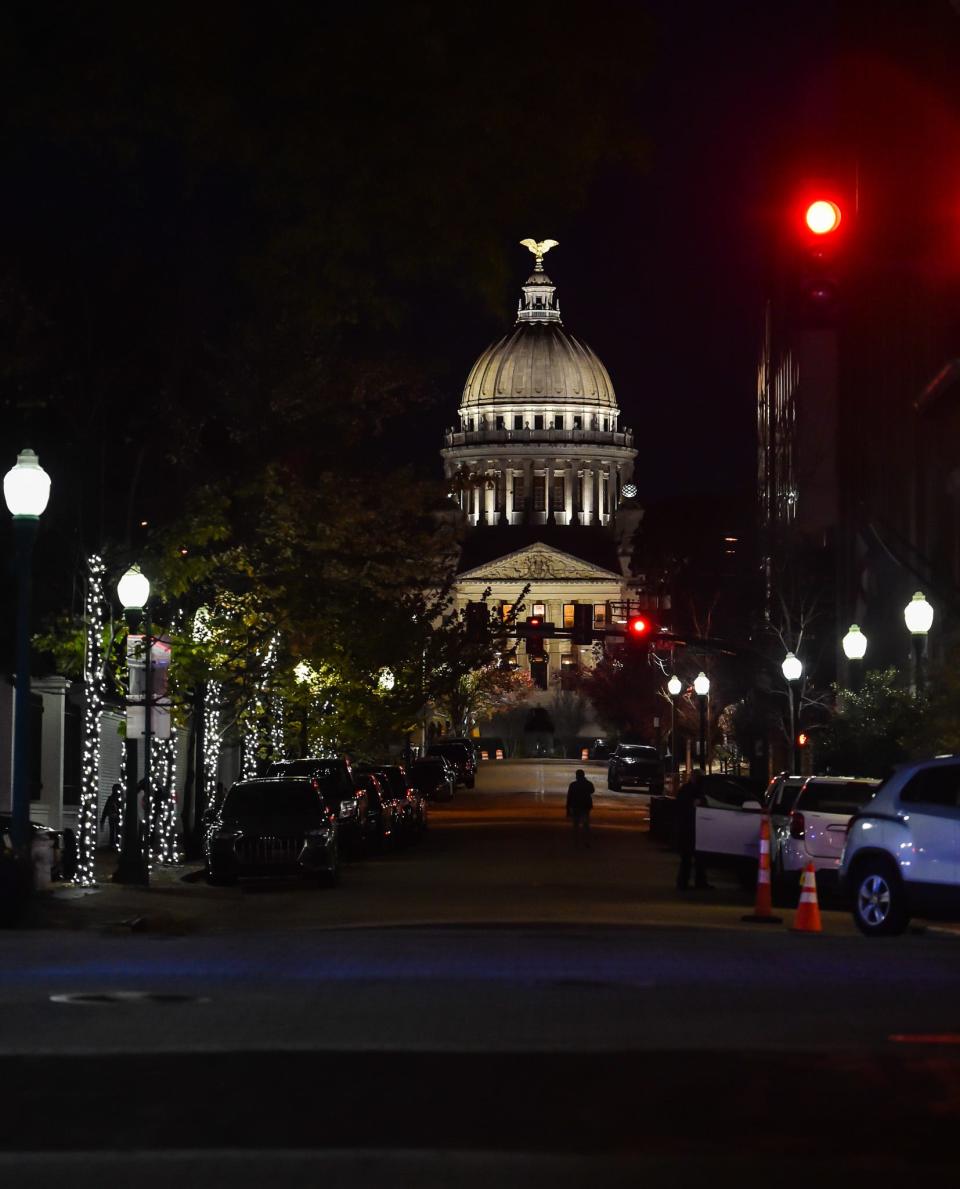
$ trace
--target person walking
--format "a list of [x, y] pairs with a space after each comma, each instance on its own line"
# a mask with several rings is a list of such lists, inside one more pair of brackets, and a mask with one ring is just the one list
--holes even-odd
[[574, 782], [569, 785], [566, 803], [566, 816], [572, 820], [575, 846], [582, 838], [582, 844], [589, 848], [589, 820], [593, 805], [594, 785], [586, 778], [584, 770], [578, 768]]
[[115, 782], [104, 805], [100, 821], [101, 829], [106, 822], [108, 829], [109, 847], [113, 849], [119, 849], [119, 833], [122, 808], [123, 792], [120, 784]]
[[711, 888], [707, 881], [703, 860], [696, 852], [696, 806], [704, 804], [700, 771], [694, 771], [688, 780], [679, 790], [676, 800], [677, 846], [680, 856], [680, 862], [676, 881], [678, 890], [688, 890], [691, 868], [694, 872], [694, 887], [706, 890]]

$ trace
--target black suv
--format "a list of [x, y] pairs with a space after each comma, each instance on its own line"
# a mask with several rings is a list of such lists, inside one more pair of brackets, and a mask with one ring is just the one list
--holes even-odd
[[451, 742], [432, 743], [427, 750], [426, 757], [441, 757], [447, 759], [456, 769], [458, 783], [464, 784], [466, 788], [471, 789], [475, 786], [477, 766], [476, 754], [472, 745], [465, 742]]
[[237, 782], [231, 787], [207, 834], [207, 880], [212, 884], [231, 884], [244, 877], [273, 877], [312, 878], [325, 885], [335, 884], [339, 877], [339, 834], [336, 808], [322, 796], [318, 780], [311, 778], [265, 777]]
[[337, 809], [341, 842], [346, 850], [359, 850], [366, 841], [372, 825], [368, 820], [368, 795], [364, 788], [358, 787], [350, 764], [342, 758], [304, 758], [302, 759], [275, 762], [268, 767], [266, 776], [311, 777], [318, 781], [324, 800]]
[[611, 752], [608, 762], [607, 788], [613, 791], [620, 791], [625, 785], [646, 786], [651, 794], [659, 794], [664, 788], [664, 764], [656, 747], [646, 745], [621, 743]]

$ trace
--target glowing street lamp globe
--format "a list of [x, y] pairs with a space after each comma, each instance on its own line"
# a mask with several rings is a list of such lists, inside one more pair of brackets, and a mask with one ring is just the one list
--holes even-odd
[[19, 453], [16, 465], [6, 473], [3, 484], [5, 501], [12, 516], [17, 519], [38, 519], [47, 506], [51, 487], [51, 478], [40, 465], [36, 453], [31, 449], [24, 449]]
[[133, 565], [119, 580], [117, 586], [117, 594], [125, 610], [140, 610], [145, 606], [149, 598], [151, 589], [149, 581], [137, 565]]
[[695, 679], [693, 684], [695, 692], [698, 696], [703, 697], [708, 696], [710, 689], [710, 680], [702, 670]]
[[922, 592], [916, 592], [910, 602], [904, 609], [904, 617], [907, 629], [914, 635], [925, 635], [929, 632], [932, 625], [934, 613], [933, 608], [926, 599]]
[[802, 662], [792, 652], [788, 652], [781, 666], [784, 677], [788, 682], [793, 682], [799, 680], [802, 675], [803, 669]]
[[852, 624], [842, 641], [843, 652], [847, 659], [859, 661], [864, 658], [867, 647], [867, 638], [857, 624]]
[[381, 691], [387, 692], [391, 690], [395, 687], [395, 674], [388, 668], [382, 668], [379, 674], [378, 681], [378, 686]]
[[678, 696], [682, 690], [682, 683], [676, 675], [672, 675], [667, 684], [668, 693], [673, 697]]

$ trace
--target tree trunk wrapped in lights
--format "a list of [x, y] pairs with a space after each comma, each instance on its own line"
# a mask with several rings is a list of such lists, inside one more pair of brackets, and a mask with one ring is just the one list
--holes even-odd
[[174, 784], [176, 759], [177, 729], [172, 725], [169, 739], [159, 739], [155, 737], [151, 740], [152, 748], [153, 794], [148, 812], [148, 823], [150, 843], [150, 860], [152, 865], [169, 865], [178, 863], [180, 858], [177, 846], [177, 811]]
[[105, 568], [101, 558], [94, 554], [87, 559], [87, 588], [85, 601], [84, 702], [81, 791], [78, 819], [78, 847], [76, 883], [88, 887], [95, 884], [95, 857], [99, 824], [99, 790], [103, 696], [104, 612], [103, 577]]

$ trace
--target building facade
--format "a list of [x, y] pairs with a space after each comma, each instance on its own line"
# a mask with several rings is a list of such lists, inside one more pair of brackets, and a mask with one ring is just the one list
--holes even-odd
[[[599, 632], [625, 619], [627, 605], [654, 608], [669, 601], [646, 591], [643, 576], [632, 571], [633, 541], [643, 515], [632, 479], [636, 454], [630, 430], [623, 425], [611, 377], [595, 352], [564, 329], [554, 284], [543, 269], [543, 255], [554, 243], [523, 241], [536, 256], [535, 269], [524, 284], [514, 329], [482, 352], [468, 374], [459, 406], [457, 424], [446, 432], [442, 454], [446, 476], [466, 529], [458, 566], [454, 600], [458, 610], [489, 593], [488, 604], [507, 614], [524, 592], [522, 617], [539, 615], [561, 632], [573, 628], [574, 606], [585, 603], [592, 607], [594, 628]], [[574, 644], [568, 637], [547, 638], [542, 659], [517, 647], [517, 665], [530, 671], [536, 688], [533, 702], [548, 705], [551, 693], [568, 685], [564, 678], [593, 663], [594, 647]], [[587, 723], [583, 733], [597, 732], [597, 725]]]

